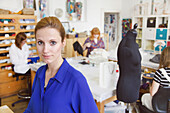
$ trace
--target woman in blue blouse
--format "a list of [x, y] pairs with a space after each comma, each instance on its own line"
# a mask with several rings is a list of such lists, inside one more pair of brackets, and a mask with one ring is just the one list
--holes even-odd
[[99, 113], [99, 112], [95, 103], [92, 95], [86, 80], [84, 76], [77, 70], [70, 66], [66, 60], [62, 58], [61, 51], [64, 46], [65, 46], [66, 42], [65, 35], [65, 31], [60, 21], [55, 17], [45, 17], [38, 22], [35, 29], [36, 43], [38, 52], [41, 57], [46, 64], [37, 70], [32, 89], [32, 94], [28, 107], [25, 111], [25, 113]]

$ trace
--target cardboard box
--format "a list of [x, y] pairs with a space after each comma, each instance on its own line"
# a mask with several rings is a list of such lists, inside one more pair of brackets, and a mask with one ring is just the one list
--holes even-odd
[[9, 14], [10, 11], [8, 10], [0, 9], [0, 14]]
[[4, 105], [0, 107], [0, 113], [15, 113], [6, 105]]
[[78, 37], [81, 38], [87, 37], [86, 36], [86, 32], [80, 32], [82, 33], [78, 33]]
[[22, 10], [22, 14], [25, 15], [34, 15], [34, 9], [32, 8], [23, 8]]
[[66, 37], [69, 38], [75, 38], [75, 34], [67, 34]]

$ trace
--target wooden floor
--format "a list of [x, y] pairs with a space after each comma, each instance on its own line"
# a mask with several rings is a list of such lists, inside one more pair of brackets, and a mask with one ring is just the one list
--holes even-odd
[[[27, 107], [28, 103], [28, 101], [21, 102], [14, 105], [16, 106], [12, 107], [12, 103], [17, 101], [18, 100], [19, 100], [17, 96], [18, 95], [14, 95], [9, 97], [3, 98], [2, 97], [1, 103], [2, 105], [6, 105], [15, 113], [23, 113]], [[136, 109], [135, 111], [134, 107], [135, 106], [137, 105], [135, 104], [132, 106], [131, 104], [131, 111], [132, 109], [131, 113], [139, 113], [139, 112], [138, 108], [135, 107]]]
[[18, 95], [14, 95], [9, 97], [3, 98], [1, 99], [1, 103], [2, 105], [6, 105], [15, 113], [23, 113], [27, 107], [28, 103], [28, 101], [21, 102], [14, 105], [16, 106], [12, 107], [12, 103], [16, 102], [16, 101], [20, 99], [16, 96]]

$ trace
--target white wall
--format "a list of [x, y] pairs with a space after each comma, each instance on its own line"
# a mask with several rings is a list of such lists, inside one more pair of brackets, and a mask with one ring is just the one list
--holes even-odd
[[134, 15], [134, 6], [136, 1], [137, 3], [137, 0], [122, 0], [122, 6], [121, 11], [122, 13], [121, 14], [122, 16], [120, 17], [125, 18], [132, 18]]
[[0, 0], [0, 8], [3, 9], [9, 10], [14, 12], [18, 12], [18, 11], [22, 10], [23, 6], [23, 0]]
[[[102, 23], [101, 15], [102, 15], [101, 13], [102, 9], [111, 10], [116, 10], [120, 11], [121, 9], [121, 0], [84, 0], [85, 2], [84, 6], [85, 10], [85, 20], [81, 22], [70, 22], [70, 26], [73, 27], [75, 27], [75, 30], [78, 32], [86, 31], [86, 30], [88, 31], [92, 29], [92, 28], [96, 26], [100, 28], [101, 30], [102, 28], [103, 27], [101, 21]], [[56, 8], [61, 8], [65, 12], [66, 8], [65, 10], [66, 0], [49, 0], [49, 7], [48, 12], [49, 10], [49, 16], [54, 16], [55, 13], [54, 12]], [[64, 16], [62, 18], [58, 18], [62, 21], [67, 21], [64, 13]]]
[[[70, 22], [71, 29], [73, 26], [77, 32], [88, 31], [92, 29], [92, 28], [96, 26], [100, 28], [98, 29], [102, 30], [103, 25], [102, 24], [103, 19], [101, 17], [102, 13], [102, 10], [110, 10], [121, 11], [121, 0], [83, 0], [85, 2], [84, 6], [85, 12], [85, 16], [84, 21], [78, 22]], [[58, 18], [62, 21], [68, 21], [65, 16], [66, 6], [66, 0], [48, 0], [47, 7], [48, 5], [47, 12], [48, 12], [47, 16], [55, 16], [55, 12], [54, 12], [56, 8], [60, 8], [63, 9], [64, 13], [64, 16], [60, 18]], [[0, 0], [0, 8], [5, 9], [7, 9], [12, 11], [17, 12], [23, 8], [23, 0]], [[37, 1], [39, 0], [35, 0]], [[125, 1], [127, 0], [123, 0]], [[80, 1], [82, 0], [79, 0]]]
[[[134, 13], [134, 4], [135, 0], [82, 0], [84, 1], [85, 1], [84, 7], [85, 9], [85, 21], [81, 22], [70, 22], [71, 27], [75, 27], [75, 30], [79, 32], [80, 31], [90, 30], [95, 26], [99, 27], [100, 29], [104, 26], [102, 26], [101, 11], [104, 10], [110, 10], [121, 11], [120, 18], [120, 19], [125, 18], [129, 18], [133, 17]], [[5, 9], [11, 10], [12, 11], [17, 12], [23, 8], [23, 0], [0, 0], [0, 8]], [[47, 3], [48, 8], [47, 11], [49, 16], [55, 16], [54, 13], [55, 9], [57, 8], [61, 8], [65, 12], [65, 10], [66, 0], [48, 0], [48, 5]], [[62, 21], [67, 21], [65, 17], [65, 13], [64, 12], [64, 16], [62, 18], [58, 18]]]

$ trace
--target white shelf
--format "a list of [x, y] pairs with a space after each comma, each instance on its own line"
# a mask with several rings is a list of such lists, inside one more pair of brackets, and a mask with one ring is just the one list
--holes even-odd
[[[169, 43], [170, 40], [168, 39], [170, 35], [170, 15], [147, 15], [149, 16], [143, 15], [145, 16], [139, 15], [141, 16], [134, 16], [132, 20], [132, 25], [136, 24], [134, 23], [140, 23], [137, 25], [141, 25], [137, 28], [138, 33], [143, 34], [139, 36], [142, 38], [139, 38], [138, 35], [136, 40], [141, 40], [141, 42], [137, 42], [141, 44], [141, 48], [145, 50], [150, 50], [154, 51], [155, 49], [153, 45], [155, 41], [159, 39], [160, 40], [164, 40]], [[155, 18], [155, 27], [147, 27], [148, 18]], [[162, 23], [162, 27], [164, 23], [165, 24], [167, 25], [167, 28], [159, 28], [159, 25], [161, 25]], [[166, 33], [163, 32], [167, 32], [167, 35], [165, 36]], [[151, 20], [150, 22], [152, 22]], [[162, 31], [162, 35], [161, 33]], [[151, 24], [152, 26], [152, 23]], [[160, 29], [162, 30], [159, 30]], [[159, 34], [161, 35], [158, 35]]]

